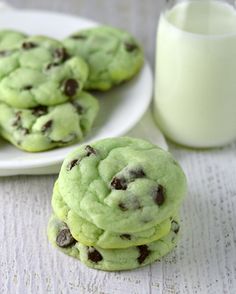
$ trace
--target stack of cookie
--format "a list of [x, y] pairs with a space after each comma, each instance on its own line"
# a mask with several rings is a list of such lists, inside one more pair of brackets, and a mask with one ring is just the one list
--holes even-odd
[[183, 171], [169, 153], [146, 141], [125, 137], [120, 138], [106, 139], [88, 145], [82, 145], [65, 159], [58, 179], [55, 185], [52, 200], [53, 213], [48, 226], [48, 236], [51, 243], [69, 255], [78, 258], [89, 267], [108, 271], [134, 269], [149, 264], [166, 254], [175, 247], [179, 234], [179, 208], [186, 191], [186, 181]]
[[99, 27], [81, 31], [67, 38], [63, 42], [44, 36], [27, 36], [18, 32], [8, 30], [0, 31], [0, 135], [19, 148], [31, 152], [42, 151], [74, 143], [81, 140], [90, 130], [97, 115], [99, 106], [96, 98], [83, 90], [108, 90], [113, 86], [131, 78], [139, 71], [143, 63], [143, 53], [132, 36], [122, 31], [107, 27]]

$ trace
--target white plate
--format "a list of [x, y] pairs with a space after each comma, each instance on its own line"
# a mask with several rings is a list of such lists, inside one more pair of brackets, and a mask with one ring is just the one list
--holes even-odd
[[[139, 121], [147, 109], [150, 103], [152, 95], [152, 75], [150, 67], [146, 61], [143, 69], [134, 79], [106, 93], [100, 94], [99, 100], [100, 102], [100, 112], [94, 126], [92, 133], [88, 136], [84, 142], [88, 142], [107, 137], [113, 137], [122, 135], [126, 133]], [[97, 23], [83, 18], [70, 16], [62, 14], [42, 11], [6, 9], [1, 11], [0, 16], [0, 29], [5, 28], [16, 29], [31, 34], [45, 34], [49, 36], [61, 39], [70, 34], [80, 29], [98, 25]], [[32, 173], [50, 173], [58, 169], [58, 165], [62, 162], [68, 152], [74, 149], [76, 144], [72, 146], [39, 153], [29, 153], [21, 151], [6, 142], [2, 140], [0, 143], [0, 175], [4, 175], [28, 173], [32, 171]]]

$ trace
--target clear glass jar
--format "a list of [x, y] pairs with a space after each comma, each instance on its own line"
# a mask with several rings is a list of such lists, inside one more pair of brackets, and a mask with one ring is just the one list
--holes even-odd
[[167, 1], [166, 9], [161, 13], [157, 35], [157, 49], [155, 95], [154, 107], [155, 117], [158, 124], [167, 137], [178, 143], [193, 147], [213, 147], [226, 144], [236, 139], [236, 10], [230, 1], [202, 0], [192, 0], [190, 1]]

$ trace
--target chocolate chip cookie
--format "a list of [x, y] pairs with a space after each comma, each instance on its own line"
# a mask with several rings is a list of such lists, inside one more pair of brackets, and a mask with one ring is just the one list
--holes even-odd
[[178, 164], [169, 153], [154, 145], [144, 140], [127, 137], [105, 139], [88, 145], [82, 145], [66, 157], [62, 166], [58, 181], [58, 187], [59, 191], [67, 205], [72, 209], [81, 217], [92, 223], [97, 227], [105, 230], [123, 234], [133, 232], [139, 232], [150, 228], [172, 216], [174, 211], [178, 208], [182, 201], [185, 194], [186, 186], [186, 181], [184, 173]]
[[56, 147], [68, 145], [82, 140], [86, 134], [90, 131], [96, 116], [99, 108], [97, 99], [85, 92], [81, 92], [68, 102], [54, 106], [38, 106], [31, 109], [20, 109], [14, 108], [4, 103], [0, 103], [0, 134], [6, 139], [19, 148], [26, 151], [33, 152], [45, 151]]
[[83, 30], [73, 34], [64, 40], [64, 44], [70, 54], [82, 56], [89, 66], [89, 76], [85, 86], [88, 89], [107, 90], [116, 85], [130, 79], [138, 73], [143, 64], [144, 58], [142, 48], [134, 38], [127, 32], [107, 26], [100, 26], [94, 28]]
[[63, 44], [58, 41], [48, 37], [42, 36], [34, 36], [23, 39], [16, 47], [17, 47], [13, 53], [9, 53], [9, 56], [0, 56], [0, 66], [3, 59], [6, 69], [0, 69], [0, 100], [15, 108], [32, 108], [40, 105], [51, 106], [63, 103], [78, 95], [83, 88], [88, 76], [88, 67], [84, 60], [78, 56], [74, 56], [68, 53]]

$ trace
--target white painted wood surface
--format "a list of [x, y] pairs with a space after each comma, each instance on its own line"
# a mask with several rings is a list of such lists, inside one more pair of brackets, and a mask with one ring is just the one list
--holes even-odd
[[[51, 247], [48, 243], [46, 236], [46, 228], [48, 219], [51, 212], [50, 201], [53, 184], [55, 176], [28, 176], [0, 178], [0, 293], [7, 294], [47, 293], [112, 294], [165, 294], [184, 293], [236, 294], [236, 143], [224, 148], [206, 151], [195, 151], [171, 145], [170, 149], [174, 155], [180, 162], [187, 174], [189, 185], [189, 192], [182, 211], [182, 239], [175, 251], [161, 261], [142, 269], [128, 272], [109, 273], [88, 269], [77, 261], [64, 255]], [[154, 43], [155, 29], [159, 8], [161, 3], [154, 0], [139, 1], [135, 0], [69, 0], [65, 1], [53, 0], [15, 0], [8, 2], [19, 7], [29, 7], [49, 9], [75, 13], [128, 29], [136, 35], [146, 47], [146, 51], [150, 60], [154, 61]]]

